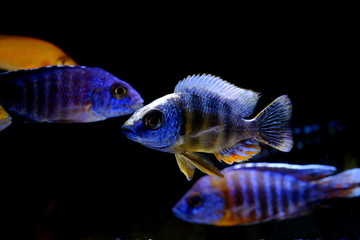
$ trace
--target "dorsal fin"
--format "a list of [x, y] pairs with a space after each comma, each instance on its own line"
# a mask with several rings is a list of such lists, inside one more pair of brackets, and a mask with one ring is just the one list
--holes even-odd
[[314, 164], [302, 165], [282, 163], [271, 163], [256, 162], [250, 163], [238, 164], [234, 166], [226, 168], [223, 173], [230, 171], [238, 171], [242, 169], [254, 169], [258, 171], [270, 171], [275, 172], [292, 175], [299, 179], [311, 181], [316, 180], [332, 175], [337, 171], [336, 167], [325, 165]]
[[177, 84], [174, 91], [176, 93], [188, 93], [197, 95], [205, 97], [211, 97], [218, 100], [222, 100], [227, 101], [228, 104], [235, 109], [238, 114], [242, 117], [246, 117], [250, 115], [255, 107], [259, 97], [259, 94], [250, 90], [243, 89], [236, 86], [228, 82], [223, 80], [219, 77], [217, 77], [212, 75], [202, 74], [195, 75], [189, 76]]

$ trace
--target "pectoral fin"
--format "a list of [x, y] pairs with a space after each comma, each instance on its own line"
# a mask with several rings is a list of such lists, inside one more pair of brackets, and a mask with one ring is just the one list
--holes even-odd
[[[176, 154], [178, 155], [176, 158], [178, 162], [179, 166], [181, 170], [186, 176], [188, 180], [192, 179], [195, 168], [195, 167], [207, 174], [224, 178], [223, 174], [212, 164], [210, 160], [207, 159], [199, 154], [195, 153], [184, 153], [180, 154]], [[183, 163], [186, 162], [186, 164]]]
[[11, 120], [11, 118], [8, 113], [4, 110], [2, 106], [0, 104], [0, 131], [4, 130], [7, 127], [12, 123]]
[[220, 160], [228, 164], [231, 164], [235, 162], [240, 162], [245, 161], [259, 153], [261, 149], [256, 140], [251, 139], [247, 139], [239, 142], [234, 147], [220, 151], [219, 153], [215, 153], [216, 158], [220, 161]]

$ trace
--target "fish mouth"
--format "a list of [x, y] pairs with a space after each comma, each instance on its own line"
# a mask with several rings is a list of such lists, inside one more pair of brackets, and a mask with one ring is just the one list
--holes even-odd
[[173, 213], [177, 218], [184, 219], [184, 217], [182, 211], [176, 206], [172, 208], [172, 211]]
[[136, 132], [132, 126], [125, 124], [122, 127], [122, 131], [126, 138], [127, 138], [140, 144], [149, 148], [154, 149], [160, 151], [165, 151], [166, 153], [166, 150], [165, 149], [169, 146], [158, 146], [158, 143], [153, 141], [147, 141], [141, 138]]
[[122, 127], [122, 131], [124, 135], [128, 138], [132, 140], [137, 141], [138, 136], [137, 135], [135, 131], [132, 127], [127, 125], [123, 125]]
[[181, 206], [175, 205], [172, 209], [172, 211], [175, 216], [176, 217], [184, 221], [188, 222], [199, 223], [193, 219], [184, 212], [184, 210]]

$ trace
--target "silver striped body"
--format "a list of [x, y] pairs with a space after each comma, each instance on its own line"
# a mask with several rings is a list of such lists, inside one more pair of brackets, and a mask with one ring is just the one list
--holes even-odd
[[204, 97], [191, 94], [179, 94], [182, 103], [183, 113], [183, 131], [179, 138], [178, 145], [175, 144], [176, 147], [185, 149], [190, 152], [200, 152], [215, 153], [227, 148], [233, 147], [237, 143], [242, 140], [252, 138], [256, 136], [259, 128], [257, 122], [243, 119], [242, 117], [234, 113], [234, 109], [225, 101], [220, 101], [210, 97]]

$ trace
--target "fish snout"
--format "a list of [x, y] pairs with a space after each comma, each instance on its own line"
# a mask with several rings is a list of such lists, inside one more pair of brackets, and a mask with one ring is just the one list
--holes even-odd
[[172, 209], [173, 214], [177, 217], [181, 219], [183, 219], [183, 215], [184, 215], [182, 211], [176, 206], [175, 205]]
[[135, 130], [130, 126], [125, 124], [122, 127], [122, 131], [126, 137], [131, 138], [129, 139], [134, 138], [135, 138], [136, 134]]

